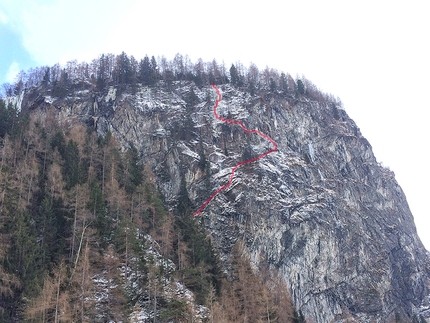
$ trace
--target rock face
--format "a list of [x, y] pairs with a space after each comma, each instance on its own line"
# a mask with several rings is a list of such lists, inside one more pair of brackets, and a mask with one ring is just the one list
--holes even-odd
[[[229, 271], [229, 253], [238, 239], [242, 240], [256, 270], [262, 262], [279, 271], [289, 286], [294, 303], [303, 313], [308, 322], [342, 322], [351, 319], [361, 322], [393, 322], [397, 320], [410, 321], [429, 294], [430, 269], [428, 256], [417, 235], [413, 219], [404, 195], [392, 172], [377, 163], [369, 143], [343, 109], [333, 103], [312, 101], [303, 96], [278, 95], [262, 90], [257, 96], [228, 85], [219, 86], [223, 96], [217, 112], [221, 115], [244, 122], [249, 129], [257, 129], [270, 136], [277, 144], [280, 150], [256, 162], [239, 168], [231, 186], [219, 194], [205, 209], [199, 219], [212, 237], [225, 270]], [[262, 153], [272, 147], [260, 136], [247, 134], [238, 126], [227, 125], [213, 118], [212, 108], [217, 96], [211, 86], [200, 88], [189, 82], [175, 82], [170, 90], [160, 81], [156, 87], [138, 87], [135, 95], [112, 87], [100, 94], [86, 89], [73, 93], [61, 100], [36, 91], [27, 93], [22, 100], [22, 109], [28, 109], [44, 118], [53, 113], [60, 121], [71, 125], [78, 120], [93, 125], [102, 136], [110, 130], [124, 146], [132, 144], [139, 149], [143, 162], [151, 165], [157, 177], [157, 184], [168, 206], [174, 209], [185, 181], [186, 192], [196, 209], [218, 188], [228, 182], [231, 169], [237, 162]]]

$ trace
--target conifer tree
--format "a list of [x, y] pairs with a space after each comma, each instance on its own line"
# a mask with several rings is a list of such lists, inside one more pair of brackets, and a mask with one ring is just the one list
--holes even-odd
[[16, 212], [13, 221], [10, 232], [13, 232], [11, 240], [11, 245], [8, 266], [9, 271], [16, 273], [22, 283], [22, 292], [25, 297], [34, 297], [40, 290], [40, 279], [44, 272], [41, 261], [41, 250], [37, 241], [34, 227], [27, 212]]
[[151, 63], [150, 68], [151, 66], [151, 71], [150, 84], [155, 84], [155, 83], [159, 78], [159, 72], [157, 62], [154, 56], [152, 56], [151, 59]]
[[238, 85], [239, 81], [239, 76], [236, 68], [234, 64], [232, 64], [230, 68], [230, 72], [231, 82], [233, 85]]
[[[94, 317], [97, 312], [94, 306], [94, 297], [95, 285], [93, 279], [95, 273], [95, 269], [90, 260], [92, 258], [96, 258], [96, 255], [90, 246], [88, 239], [83, 247], [82, 254], [77, 264], [73, 269], [73, 274], [70, 279], [69, 284], [70, 287], [68, 292], [64, 291], [62, 299], [64, 303], [70, 303], [72, 308], [70, 310], [71, 321], [79, 322], [94, 321]], [[87, 236], [91, 236], [90, 232]]]
[[138, 63], [136, 59], [132, 56], [130, 58], [130, 73], [129, 82], [131, 85], [131, 92], [133, 96], [135, 94], [137, 90], [138, 74]]
[[114, 71], [114, 82], [117, 84], [121, 85], [130, 84], [132, 71], [129, 57], [127, 55], [124, 51], [121, 54], [116, 57], [116, 67]]
[[139, 78], [143, 85], [148, 85], [152, 84], [152, 75], [153, 73], [151, 68], [151, 64], [148, 56], [146, 56], [140, 61], [139, 66]]
[[126, 154], [126, 164], [124, 170], [125, 179], [124, 177], [123, 182], [127, 193], [131, 193], [135, 191], [137, 187], [143, 183], [143, 174], [142, 172], [143, 168], [141, 164], [140, 165], [139, 153], [135, 146], [131, 144], [129, 149]]
[[63, 175], [66, 182], [66, 189], [69, 189], [79, 183], [80, 171], [80, 155], [78, 147], [76, 143], [72, 140], [70, 140], [67, 145], [64, 151], [64, 155], [62, 157], [64, 158]]
[[275, 91], [277, 86], [276, 87], [276, 83], [274, 79], [272, 78], [270, 78], [269, 83], [270, 89], [272, 92]]
[[303, 80], [298, 79], [297, 82], [297, 91], [300, 95], [304, 95], [305, 93], [305, 87], [303, 82], [301, 81]]
[[280, 78], [280, 89], [285, 92], [288, 92], [288, 83], [287, 78], [284, 72], [282, 72]]
[[5, 103], [1, 98], [0, 100], [0, 138], [3, 138], [7, 133], [11, 135], [16, 121], [18, 112], [17, 109], [10, 104], [7, 107]]
[[106, 81], [108, 73], [107, 60], [107, 56], [106, 58], [104, 54], [102, 54], [97, 61], [98, 63], [97, 69], [96, 86], [97, 90], [99, 91], [103, 90], [106, 85]]
[[99, 183], [93, 179], [90, 183], [90, 192], [88, 208], [89, 208], [91, 212], [93, 217], [96, 221], [96, 227], [100, 236], [102, 240], [102, 245], [105, 247], [110, 239], [111, 233], [111, 220], [108, 215], [106, 211], [105, 200], [100, 187]]
[[[14, 306], [14, 299], [16, 302], [16, 293], [20, 290], [21, 286], [21, 282], [18, 276], [12, 272], [8, 271], [4, 265], [6, 261], [5, 257], [7, 256], [10, 246], [9, 235], [8, 237], [7, 232], [4, 228], [4, 219], [0, 218], [0, 300], [2, 300], [0, 303], [0, 321], [5, 322], [13, 320], [9, 316], [11, 307]], [[0, 201], [1, 205], [3, 201]]]
[[45, 86], [49, 85], [50, 81], [50, 69], [48, 66], [45, 71], [44, 76], [42, 82], [43, 85]]

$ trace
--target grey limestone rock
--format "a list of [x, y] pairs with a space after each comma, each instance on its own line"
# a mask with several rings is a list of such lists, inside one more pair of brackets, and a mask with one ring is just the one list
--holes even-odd
[[[211, 236], [225, 271], [229, 271], [229, 253], [238, 239], [243, 240], [256, 271], [262, 261], [279, 271], [289, 286], [295, 306], [302, 311], [308, 322], [393, 322], [397, 320], [411, 321], [414, 315], [428, 313], [430, 268], [428, 256], [419, 238], [404, 194], [393, 173], [378, 163], [368, 142], [343, 108], [332, 102], [316, 102], [302, 96], [276, 94], [263, 89], [253, 95], [229, 85], [223, 85], [219, 88], [224, 96], [217, 111], [221, 115], [244, 122], [249, 129], [258, 129], [272, 138], [278, 145], [279, 151], [255, 162], [239, 168], [231, 186], [216, 196], [198, 217]], [[56, 99], [35, 91], [27, 93], [22, 101], [22, 108], [31, 110], [43, 118], [49, 110], [54, 111], [60, 121], [72, 125], [76, 120], [92, 125], [101, 136], [110, 130], [124, 147], [131, 144], [138, 148], [143, 163], [151, 165], [157, 177], [156, 182], [168, 206], [174, 209], [183, 179], [186, 184], [187, 192], [196, 209], [218, 188], [227, 183], [232, 167], [246, 156], [256, 156], [271, 148], [270, 143], [258, 136], [246, 134], [239, 126], [227, 125], [215, 119], [212, 112], [217, 93], [209, 86], [200, 88], [189, 82], [176, 82], [169, 92], [160, 81], [156, 87], [139, 87], [134, 95], [126, 91], [119, 93], [112, 86], [103, 93], [85, 90], [71, 94], [63, 99]], [[191, 104], [189, 98], [192, 90], [197, 98]], [[207, 161], [206, 170], [201, 166], [202, 155]]]

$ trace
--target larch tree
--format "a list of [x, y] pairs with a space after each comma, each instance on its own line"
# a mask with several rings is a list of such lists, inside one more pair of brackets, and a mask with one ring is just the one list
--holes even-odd
[[174, 58], [173, 61], [173, 66], [174, 70], [173, 70], [175, 75], [177, 79], [182, 80], [185, 75], [185, 68], [183, 55], [177, 53]]
[[95, 300], [95, 285], [92, 278], [95, 274], [93, 266], [90, 260], [90, 257], [95, 258], [97, 255], [93, 248], [90, 247], [91, 236], [94, 236], [89, 233], [85, 245], [82, 250], [82, 255], [73, 271], [69, 284], [71, 287], [68, 291], [68, 295], [64, 295], [70, 298], [69, 301], [72, 304], [71, 315], [74, 321], [86, 322], [90, 322], [94, 320], [95, 312], [94, 306]]
[[32, 301], [25, 311], [26, 318], [34, 322], [65, 322], [70, 321], [71, 317], [66, 318], [68, 311], [64, 311], [64, 307], [67, 307], [67, 303], [63, 301], [60, 297], [63, 285], [67, 279], [66, 267], [64, 262], [61, 262], [60, 264], [52, 273], [45, 276], [42, 289], [38, 296]]

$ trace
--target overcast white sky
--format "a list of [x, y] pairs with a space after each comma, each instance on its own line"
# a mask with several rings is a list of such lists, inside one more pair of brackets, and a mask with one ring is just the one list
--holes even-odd
[[177, 53], [188, 54], [193, 61], [201, 58], [206, 61], [215, 58], [228, 64], [239, 60], [246, 65], [252, 62], [263, 69], [266, 65], [295, 76], [303, 74], [321, 89], [340, 97], [348, 114], [353, 118], [373, 147], [377, 159], [394, 172], [407, 197], [421, 240], [430, 249], [429, 218], [430, 214], [427, 202], [430, 181], [428, 157], [428, 119], [430, 106], [427, 96], [430, 88], [429, 3], [424, 0], [392, 1], [371, 0], [358, 1], [332, 0], [237, 1], [157, 0], [102, 0], [3, 0], [0, 6], [0, 83], [13, 80], [16, 72], [31, 67], [65, 62], [69, 60], [89, 61], [102, 53], [119, 53], [123, 51], [140, 59], [146, 54], [171, 58]]

